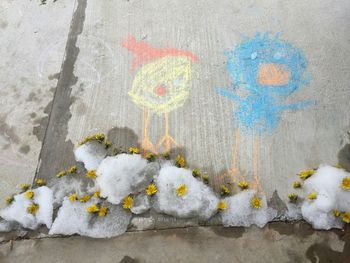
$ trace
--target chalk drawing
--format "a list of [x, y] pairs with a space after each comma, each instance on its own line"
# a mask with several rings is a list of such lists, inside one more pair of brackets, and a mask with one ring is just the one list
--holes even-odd
[[[134, 78], [131, 89], [128, 93], [134, 103], [144, 110], [144, 120], [142, 148], [147, 151], [157, 152], [162, 149], [168, 152], [174, 146], [178, 147], [176, 140], [170, 136], [169, 129], [169, 119], [168, 114], [177, 108], [183, 106], [189, 94], [189, 87], [192, 76], [192, 63], [199, 60], [194, 54], [188, 51], [179, 50], [174, 48], [165, 48], [157, 49], [142, 41], [137, 42], [132, 35], [123, 42], [122, 46], [136, 55], [132, 62], [132, 70], [140, 67]], [[164, 114], [165, 128], [165, 134], [158, 142], [155, 147], [149, 138], [149, 125], [150, 113]]]
[[231, 78], [231, 86], [225, 89], [219, 88], [216, 89], [217, 93], [233, 101], [234, 103], [234, 119], [237, 124], [235, 133], [235, 137], [232, 167], [230, 171], [236, 182], [239, 171], [238, 158], [239, 140], [241, 131], [251, 134], [254, 138], [253, 155], [253, 174], [254, 178], [253, 185], [257, 190], [262, 191], [258, 176], [259, 164], [260, 136], [271, 134], [278, 126], [283, 111], [290, 110], [298, 110], [313, 105], [314, 101], [304, 101], [288, 104], [284, 103], [287, 97], [302, 87], [308, 84], [310, 77], [306, 74], [307, 62], [301, 50], [292, 46], [289, 42], [280, 39], [279, 33], [270, 39], [268, 33], [263, 34], [257, 33], [254, 38], [247, 38], [240, 44], [227, 53], [227, 70]]

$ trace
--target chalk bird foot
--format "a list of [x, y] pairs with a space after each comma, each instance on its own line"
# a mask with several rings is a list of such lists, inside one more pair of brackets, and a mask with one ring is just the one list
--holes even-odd
[[169, 135], [166, 135], [162, 137], [157, 144], [156, 150], [157, 148], [158, 152], [163, 146], [164, 152], [170, 152], [171, 149], [175, 147], [180, 147], [180, 145], [176, 142], [174, 138]]

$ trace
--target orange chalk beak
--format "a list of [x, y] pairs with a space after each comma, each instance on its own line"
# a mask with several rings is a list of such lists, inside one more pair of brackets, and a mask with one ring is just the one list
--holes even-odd
[[288, 84], [290, 77], [290, 70], [287, 69], [285, 65], [281, 64], [278, 64], [273, 63], [269, 64], [263, 64], [259, 65], [257, 80], [257, 81], [260, 85], [281, 86]]

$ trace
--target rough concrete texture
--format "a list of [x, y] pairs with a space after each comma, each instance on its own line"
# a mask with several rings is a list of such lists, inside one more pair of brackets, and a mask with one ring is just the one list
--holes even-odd
[[31, 183], [34, 177], [49, 115], [51, 111], [51, 105], [60, 71], [74, 4], [73, 1], [65, 0], [45, 6], [39, 6], [40, 1], [24, 1], [0, 0], [0, 33], [1, 37], [0, 60], [0, 161], [0, 175], [1, 179], [0, 192], [1, 206], [3, 206], [4, 197], [14, 192], [16, 186], [20, 183]]
[[[281, 37], [303, 51], [309, 63], [310, 84], [294, 93], [287, 101], [315, 100], [316, 105], [297, 111], [285, 111], [276, 130], [260, 141], [258, 171], [265, 191], [272, 199], [270, 203], [283, 212], [287, 195], [297, 172], [303, 169], [316, 167], [321, 163], [336, 164], [339, 160], [345, 168], [350, 169], [350, 124], [348, 116], [350, 108], [348, 83], [350, 39], [347, 26], [350, 22], [350, 3], [346, 0], [282, 1], [260, 0], [184, 1], [151, 0], [147, 1], [133, 0], [67, 0], [47, 1], [47, 5], [40, 5], [40, 1], [0, 0], [0, 7], [0, 81], [0, 199], [13, 192], [17, 184], [33, 182], [34, 176], [52, 178], [56, 172], [73, 164], [73, 147], [83, 136], [102, 131], [120, 147], [125, 148], [139, 144], [144, 136], [144, 112], [127, 96], [138, 70], [132, 70], [133, 55], [121, 45], [130, 34], [157, 48], [176, 48], [191, 51], [200, 58], [193, 65], [188, 97], [183, 106], [169, 112], [170, 135], [182, 146], [179, 151], [185, 153], [190, 167], [199, 168], [209, 173], [213, 187], [218, 187], [226, 179], [220, 175], [232, 166], [235, 139], [234, 132], [233, 103], [215, 93], [215, 87], [229, 87], [230, 80], [226, 67], [227, 59], [224, 53], [240, 43], [245, 36], [252, 37], [258, 32], [281, 33]], [[238, 262], [349, 262], [349, 232], [314, 232], [307, 225], [271, 224], [263, 229], [224, 229], [220, 227], [192, 227], [188, 229], [150, 230], [140, 233], [132, 232], [111, 240], [97, 240], [75, 237], [49, 239], [46, 235], [24, 236], [29, 240], [3, 241], [0, 247], [0, 262], [72, 262], [72, 258], [87, 262], [207, 262], [211, 261]], [[198, 221], [182, 220], [153, 214], [133, 218], [131, 229], [136, 230], [198, 225]], [[241, 132], [240, 146], [237, 150], [240, 172], [252, 178], [254, 149], [252, 136]], [[164, 115], [151, 114], [148, 130], [150, 139], [155, 145], [165, 133]]]
[[272, 223], [263, 229], [253, 228], [246, 229], [242, 228], [235, 228], [225, 229], [221, 227], [197, 227], [137, 232], [129, 232], [121, 237], [101, 240], [77, 237], [55, 238], [37, 238], [33, 239], [3, 242], [0, 246], [0, 260], [5, 263], [28, 262], [104, 262], [123, 263], [140, 262], [271, 262], [286, 263], [296, 262], [300, 263], [307, 262], [349, 262], [349, 248], [350, 240], [349, 231], [332, 231], [328, 232], [314, 231], [304, 223], [292, 225], [283, 223]]
[[[251, 37], [257, 32], [282, 32], [282, 37], [303, 51], [309, 63], [308, 71], [312, 78], [310, 84], [293, 94], [287, 101], [315, 100], [317, 105], [298, 111], [285, 111], [277, 128], [271, 136], [265, 136], [260, 142], [260, 158], [257, 169], [266, 192], [270, 195], [276, 190], [284, 201], [296, 173], [302, 169], [316, 167], [321, 163], [337, 164], [337, 152], [348, 142], [349, 121], [347, 115], [350, 109], [346, 74], [350, 59], [346, 54], [350, 47], [346, 26], [350, 19], [349, 12], [350, 6], [347, 1], [288, 1], [223, 1], [219, 4], [206, 1], [122, 1], [118, 2], [90, 0], [77, 2], [79, 10], [72, 19], [84, 19], [83, 30], [71, 28], [70, 35], [78, 35], [76, 42], [67, 45], [67, 49], [77, 46], [79, 53], [74, 65], [70, 89], [71, 95], [63, 101], [57, 97], [58, 105], [53, 111], [48, 129], [55, 137], [48, 136], [44, 146], [39, 175], [51, 176], [65, 164], [69, 165], [73, 162], [67, 158], [68, 150], [83, 137], [96, 132], [128, 127], [141, 143], [143, 136], [143, 126], [144, 112], [127, 96], [137, 71], [131, 70], [132, 54], [122, 47], [123, 40], [131, 35], [156, 47], [173, 47], [191, 51], [200, 58], [193, 66], [193, 77], [189, 86], [189, 96], [184, 105], [169, 113], [170, 133], [183, 148], [190, 166], [206, 170], [211, 176], [215, 188], [226, 179], [219, 175], [232, 166], [234, 138], [234, 121], [232, 117], [233, 103], [215, 93], [215, 87], [227, 87], [229, 83], [224, 52], [241, 42], [243, 35]], [[243, 133], [238, 151], [240, 171], [252, 179], [253, 165], [253, 137]], [[156, 144], [164, 133], [164, 117], [153, 113], [150, 118], [149, 131], [151, 141]], [[129, 142], [123, 139], [120, 146], [127, 147]]]

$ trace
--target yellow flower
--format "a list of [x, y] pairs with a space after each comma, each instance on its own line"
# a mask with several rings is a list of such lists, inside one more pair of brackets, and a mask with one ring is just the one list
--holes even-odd
[[134, 201], [132, 197], [130, 196], [128, 196], [124, 199], [123, 204], [123, 208], [126, 209], [131, 209], [133, 205], [133, 201]]
[[14, 200], [14, 197], [12, 196], [8, 196], [8, 198], [7, 196], [5, 200], [7, 205], [11, 204]]
[[308, 199], [311, 200], [313, 200], [317, 198], [317, 193], [316, 192], [312, 192], [308, 195]]
[[165, 159], [170, 159], [170, 153], [168, 152], [166, 152], [159, 155], [159, 156]]
[[68, 199], [72, 202], [76, 201], [78, 198], [77, 194], [73, 194], [69, 196]]
[[299, 173], [299, 177], [304, 180], [308, 178], [314, 174], [315, 172], [315, 170], [313, 169], [309, 169], [311, 170], [305, 170]]
[[184, 157], [180, 155], [177, 155], [176, 159], [175, 160], [175, 165], [178, 167], [182, 167], [182, 168], [186, 166], [186, 162]]
[[262, 207], [262, 201], [261, 199], [257, 197], [253, 197], [250, 202], [251, 206], [256, 209], [258, 209]]
[[86, 177], [93, 179], [97, 178], [96, 177], [96, 170], [89, 170], [88, 172], [87, 170]]
[[103, 217], [107, 214], [108, 210], [108, 207], [101, 207], [99, 210], [98, 215], [99, 217]]
[[27, 191], [30, 187], [30, 185], [28, 184], [20, 184], [19, 188], [24, 191]]
[[154, 195], [157, 191], [157, 188], [155, 184], [153, 183], [151, 183], [151, 185], [150, 183], [146, 189], [146, 194], [150, 196]]
[[38, 186], [42, 186], [46, 185], [46, 183], [45, 179], [36, 179], [35, 182]]
[[59, 179], [60, 178], [66, 175], [68, 173], [65, 171], [61, 171], [56, 175]]
[[129, 153], [132, 154], [140, 154], [140, 149], [135, 147], [130, 147], [129, 149]]
[[106, 148], [110, 148], [108, 147], [112, 146], [113, 142], [112, 144], [112, 141], [105, 141], [104, 144]]
[[332, 211], [334, 216], [337, 217], [341, 216], [341, 212], [335, 209], [332, 210], [334, 211]]
[[89, 207], [87, 207], [86, 211], [89, 213], [94, 213], [99, 212], [99, 209], [97, 205], [95, 204], [90, 205]]
[[227, 203], [225, 201], [221, 200], [221, 202], [220, 200], [217, 206], [217, 207], [219, 210], [223, 210], [227, 209]]
[[27, 191], [25, 194], [26, 198], [28, 199], [32, 199], [34, 196], [34, 192], [32, 191]]
[[230, 190], [225, 185], [221, 185], [220, 187], [221, 191], [221, 195], [229, 195], [230, 194]]
[[301, 188], [301, 182], [300, 181], [297, 181], [293, 182], [293, 188]]
[[238, 183], [238, 186], [243, 190], [250, 188], [249, 187], [249, 186], [248, 182], [242, 181]]
[[341, 188], [344, 190], [350, 190], [350, 177], [346, 177], [345, 178], [344, 177], [342, 181]]
[[298, 195], [294, 193], [290, 193], [288, 196], [290, 202], [296, 202], [298, 198]]
[[145, 159], [147, 159], [149, 161], [154, 161], [155, 159], [155, 155], [152, 153], [148, 153], [145, 155]]
[[185, 184], [181, 184], [176, 190], [177, 195], [180, 197], [184, 196], [186, 194], [187, 190], [187, 186]]
[[203, 174], [202, 179], [205, 184], [209, 184], [209, 176], [208, 175], [204, 175]]
[[342, 165], [338, 163], [335, 167], [339, 169], [341, 169], [345, 170], [345, 169]]
[[69, 168], [67, 172], [71, 174], [75, 174], [77, 171], [77, 166], [73, 166]]
[[79, 145], [82, 145], [89, 141], [97, 140], [98, 142], [102, 143], [104, 141], [105, 137], [106, 136], [102, 133], [99, 133], [97, 134], [85, 137], [80, 143], [79, 141]]
[[348, 223], [350, 223], [350, 212], [346, 212], [342, 214], [342, 218], [343, 222]]
[[86, 195], [82, 197], [81, 196], [80, 201], [81, 203], [85, 203], [91, 199], [91, 197], [92, 196]]
[[37, 212], [39, 208], [39, 205], [35, 203], [30, 204], [27, 208], [27, 212], [30, 214], [35, 215]]
[[100, 191], [97, 191], [93, 193], [93, 197], [100, 198]]
[[192, 175], [195, 177], [200, 177], [201, 175], [200, 171], [198, 169], [194, 169], [193, 171], [192, 169]]

